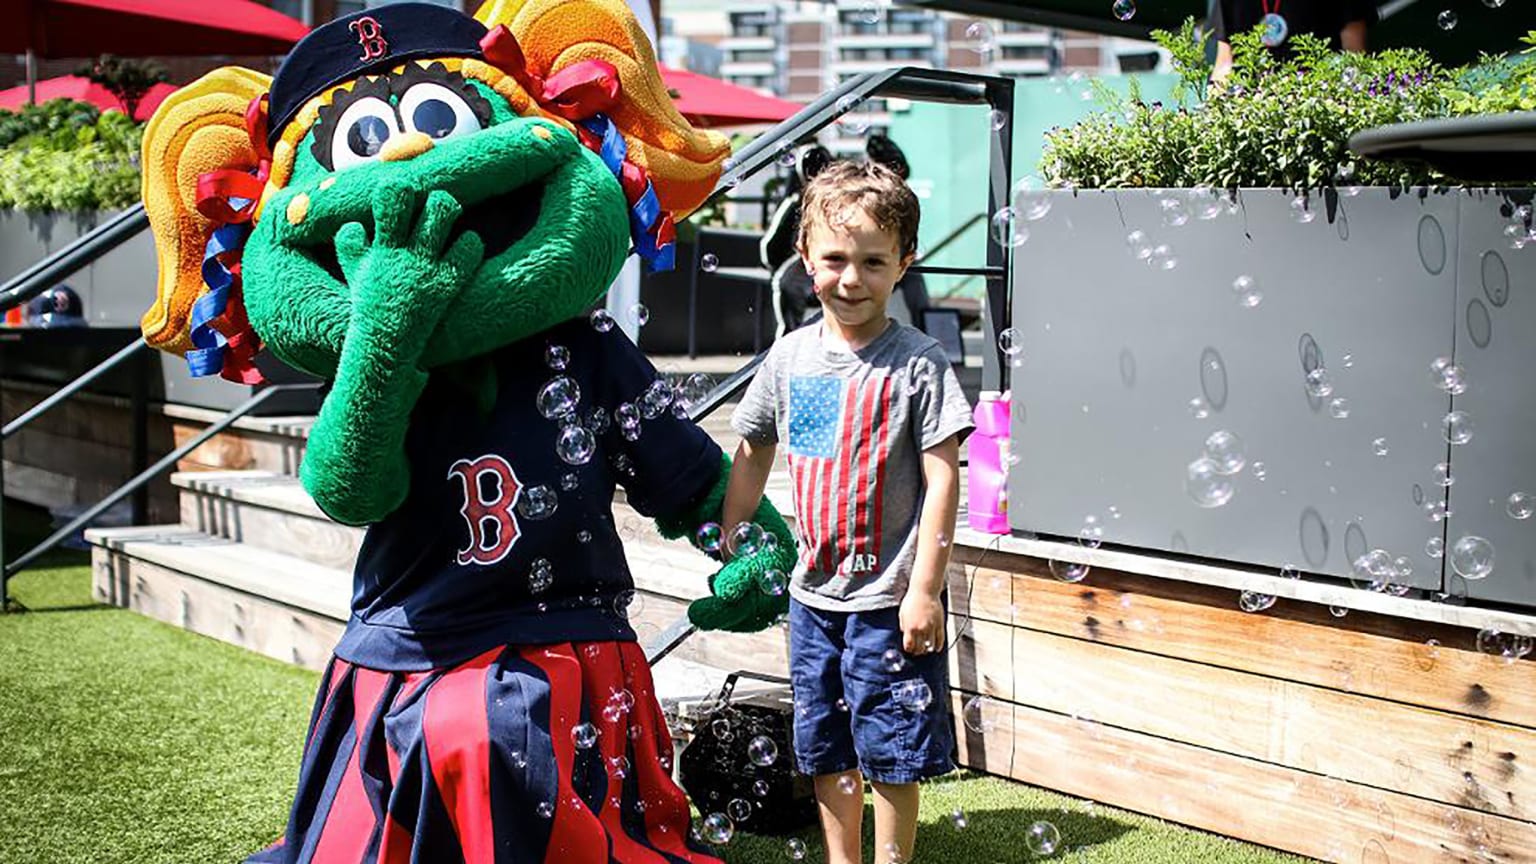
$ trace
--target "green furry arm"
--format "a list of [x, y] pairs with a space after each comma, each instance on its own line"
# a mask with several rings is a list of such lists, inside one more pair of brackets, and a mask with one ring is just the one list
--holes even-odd
[[[759, 503], [752, 520], [774, 539], [749, 554], [735, 556], [709, 581], [713, 596], [693, 602], [689, 609], [689, 617], [699, 629], [750, 632], [769, 627], [788, 607], [782, 579], [794, 568], [796, 557], [795, 541], [786, 522], [765, 496]], [[730, 457], [722, 455], [721, 469], [714, 484], [694, 506], [682, 513], [657, 517], [656, 524], [659, 532], [668, 539], [686, 537], [697, 547], [695, 536], [698, 527], [709, 522], [720, 523], [731, 466]], [[772, 571], [782, 574], [778, 580], [764, 578]]]

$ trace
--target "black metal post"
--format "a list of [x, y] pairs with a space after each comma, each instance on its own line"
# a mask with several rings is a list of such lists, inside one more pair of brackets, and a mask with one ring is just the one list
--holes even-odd
[[[148, 401], [149, 377], [154, 370], [158, 358], [146, 353], [142, 353], [129, 365], [132, 376], [132, 421], [131, 462], [134, 475], [140, 475], [148, 466]], [[148, 487], [146, 483], [133, 493], [131, 499], [132, 525], [148, 524]]]
[[697, 359], [697, 349], [696, 330], [697, 324], [696, 317], [698, 286], [698, 275], [700, 268], [703, 230], [695, 231], [695, 241], [693, 245], [693, 258], [688, 279], [689, 289], [688, 312], [688, 355], [690, 359]]

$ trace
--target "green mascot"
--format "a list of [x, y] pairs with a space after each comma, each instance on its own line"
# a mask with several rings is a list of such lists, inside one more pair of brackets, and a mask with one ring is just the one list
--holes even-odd
[[356, 567], [351, 620], [322, 679], [285, 836], [251, 861], [715, 862], [689, 840], [689, 804], [668, 773], [672, 744], [626, 610], [634, 590], [610, 508], [616, 487], [668, 537], [686, 537], [726, 562], [688, 613], [701, 628], [751, 631], [771, 625], [786, 607], [781, 574], [794, 566], [794, 538], [766, 500], [728, 557], [719, 553], [718, 528], [729, 463], [635, 346], [594, 306], [632, 251], [654, 268], [671, 266], [675, 220], [698, 207], [713, 190], [729, 147], [721, 136], [692, 129], [670, 103], [649, 44], [622, 0], [489, 0], [475, 18], [432, 3], [394, 3], [348, 15], [312, 31], [273, 76], [224, 67], [177, 92], [159, 108], [144, 134], [145, 197], [160, 261], [159, 297], [142, 322], [151, 345], [185, 356], [194, 372], [256, 383], [259, 350], [331, 382], [301, 465], [302, 484], [332, 519], [368, 527]]

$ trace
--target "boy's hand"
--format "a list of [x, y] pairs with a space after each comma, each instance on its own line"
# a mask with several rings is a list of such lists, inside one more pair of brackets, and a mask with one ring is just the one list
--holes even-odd
[[899, 619], [903, 640], [903, 649], [907, 654], [915, 656], [944, 650], [945, 642], [945, 613], [939, 598], [919, 591], [908, 591], [899, 608]]

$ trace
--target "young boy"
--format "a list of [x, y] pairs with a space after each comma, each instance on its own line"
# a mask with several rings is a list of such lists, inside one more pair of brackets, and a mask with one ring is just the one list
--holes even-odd
[[880, 164], [836, 163], [822, 170], [805, 188], [797, 248], [824, 311], [821, 322], [792, 331], [776, 342], [731, 419], [741, 438], [723, 509], [728, 528], [749, 519], [764, 488], [780, 440], [787, 438], [800, 555], [790, 583], [790, 663], [796, 702], [795, 749], [799, 770], [814, 777], [829, 864], [860, 864], [864, 778], [874, 786], [876, 862], [910, 861], [915, 839], [920, 780], [952, 771], [945, 648], [944, 578], [958, 505], [958, 439], [971, 425], [969, 406], [939, 343], [919, 331], [888, 319], [885, 305], [915, 255], [920, 208], [914, 194], [895, 173]]

